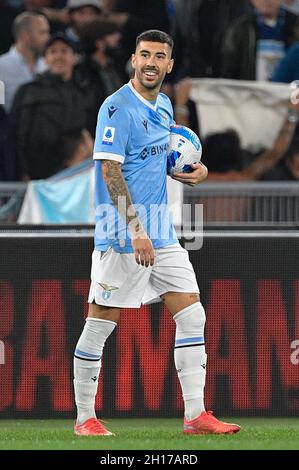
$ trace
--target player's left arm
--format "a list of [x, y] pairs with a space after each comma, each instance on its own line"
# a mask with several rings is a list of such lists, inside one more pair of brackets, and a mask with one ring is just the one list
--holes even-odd
[[189, 173], [176, 173], [176, 174], [172, 176], [172, 178], [182, 183], [187, 184], [193, 187], [200, 183], [206, 179], [208, 175], [208, 170], [206, 166], [202, 163], [200, 162], [201, 163], [197, 163], [191, 164], [193, 171]]

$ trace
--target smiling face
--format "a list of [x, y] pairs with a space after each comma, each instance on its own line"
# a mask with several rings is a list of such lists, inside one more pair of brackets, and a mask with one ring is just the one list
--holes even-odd
[[166, 43], [147, 41], [140, 41], [136, 49], [135, 54], [132, 55], [132, 65], [135, 72], [133, 83], [137, 91], [147, 99], [152, 99], [153, 95], [157, 95], [159, 92], [163, 81], [166, 74], [171, 72], [173, 65], [173, 59], [171, 59], [171, 47]]
[[45, 55], [45, 60], [48, 66], [50, 71], [55, 75], [59, 75], [65, 80], [69, 80], [72, 76], [74, 66], [76, 62], [76, 56], [72, 48], [63, 41], [57, 40], [51, 45], [47, 49]]

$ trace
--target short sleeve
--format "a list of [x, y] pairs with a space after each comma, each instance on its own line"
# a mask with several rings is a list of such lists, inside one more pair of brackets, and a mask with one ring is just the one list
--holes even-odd
[[167, 105], [167, 109], [170, 117], [169, 123], [170, 121], [170, 126], [172, 126], [176, 125], [176, 123], [174, 119], [174, 113], [172, 104], [168, 96], [165, 96]]
[[115, 103], [111, 100], [106, 100], [101, 107], [98, 116], [93, 157], [96, 160], [114, 160], [123, 163], [125, 159], [127, 146], [130, 133], [130, 114], [124, 104]]

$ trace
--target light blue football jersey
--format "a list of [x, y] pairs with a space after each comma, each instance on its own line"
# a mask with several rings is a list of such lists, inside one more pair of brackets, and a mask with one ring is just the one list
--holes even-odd
[[160, 92], [155, 103], [146, 100], [135, 90], [131, 81], [105, 100], [99, 111], [94, 149], [95, 171], [95, 211], [96, 215], [95, 246], [96, 250], [106, 251], [111, 245], [116, 252], [133, 252], [129, 231], [111, 200], [107, 187], [102, 175], [101, 160], [105, 159], [119, 161], [122, 165], [122, 172], [130, 193], [133, 204], [144, 227], [155, 248], [160, 248], [177, 242], [177, 238], [167, 204], [167, 189], [166, 185], [167, 171], [167, 156], [170, 134], [170, 125], [174, 123], [172, 106], [168, 97]]

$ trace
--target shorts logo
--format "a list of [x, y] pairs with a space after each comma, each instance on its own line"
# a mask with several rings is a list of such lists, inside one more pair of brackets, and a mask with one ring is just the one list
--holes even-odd
[[102, 144], [107, 145], [112, 145], [114, 138], [115, 132], [115, 128], [106, 126], [104, 130], [102, 141]]
[[117, 290], [118, 288], [119, 287], [110, 286], [106, 284], [102, 283], [99, 283], [99, 284], [103, 289], [103, 291], [102, 296], [104, 300], [108, 300], [111, 296], [113, 290]]

